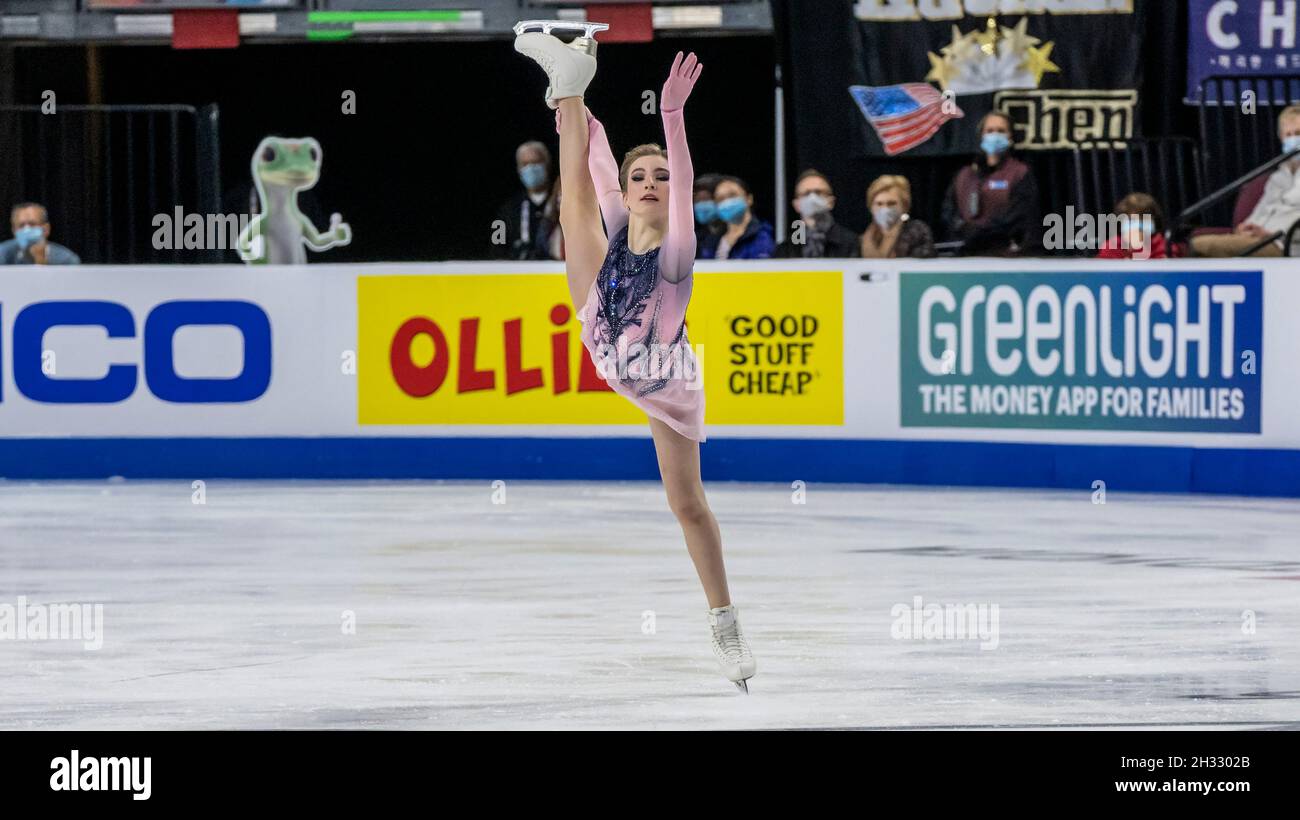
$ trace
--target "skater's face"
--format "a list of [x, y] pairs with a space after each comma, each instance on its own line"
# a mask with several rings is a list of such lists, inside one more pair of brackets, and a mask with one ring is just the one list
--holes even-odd
[[668, 206], [669, 173], [666, 159], [657, 155], [647, 155], [636, 160], [629, 171], [627, 179], [627, 189], [624, 195], [626, 205], [631, 213], [645, 219], [658, 221], [666, 218]]

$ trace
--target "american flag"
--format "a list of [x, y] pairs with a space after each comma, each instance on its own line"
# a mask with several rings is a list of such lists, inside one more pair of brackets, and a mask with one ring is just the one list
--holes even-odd
[[850, 86], [850, 93], [865, 117], [871, 124], [884, 145], [886, 153], [891, 156], [904, 152], [930, 139], [946, 121], [964, 116], [963, 112], [950, 102], [948, 111], [944, 111], [944, 97], [929, 83], [910, 83], [884, 87]]

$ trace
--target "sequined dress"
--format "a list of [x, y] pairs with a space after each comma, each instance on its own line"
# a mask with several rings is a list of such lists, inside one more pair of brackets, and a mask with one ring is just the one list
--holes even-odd
[[692, 291], [695, 248], [692, 193], [693, 170], [687, 148], [681, 109], [662, 111], [667, 145], [669, 173], [668, 226], [661, 246], [639, 255], [628, 248], [627, 210], [623, 203], [617, 168], [601, 123], [587, 111], [589, 127], [589, 166], [610, 240], [606, 257], [579, 313], [583, 343], [610, 387], [685, 437], [704, 442], [704, 396], [698, 360], [688, 338], [684, 319]]

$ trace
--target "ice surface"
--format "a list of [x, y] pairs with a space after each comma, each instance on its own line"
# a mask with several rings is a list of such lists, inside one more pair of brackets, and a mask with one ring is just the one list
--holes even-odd
[[[710, 652], [704, 598], [659, 484], [509, 482], [501, 493], [486, 482], [210, 482], [200, 506], [190, 481], [97, 483], [0, 482], [0, 604], [104, 603], [104, 647], [96, 652], [70, 641], [0, 640], [0, 727], [67, 729], [653, 728], [1178, 726], [1300, 727], [1300, 501], [1117, 494], [1096, 505], [1090, 488], [1071, 493], [810, 485], [803, 505], [784, 484], [709, 484], [709, 497], [721, 524], [733, 594], [760, 669], [745, 698], [717, 672]], [[980, 640], [896, 640], [892, 608], [922, 603], [998, 605], [998, 647], [983, 651]], [[355, 613], [356, 634], [344, 633], [345, 612]]]

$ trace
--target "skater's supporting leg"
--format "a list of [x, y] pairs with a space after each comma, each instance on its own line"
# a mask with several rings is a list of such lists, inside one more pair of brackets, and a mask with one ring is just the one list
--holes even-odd
[[561, 211], [560, 220], [565, 242], [566, 272], [573, 303], [580, 309], [586, 301], [587, 295], [603, 261], [608, 247], [602, 224], [596, 193], [588, 165], [589, 126], [582, 97], [567, 97], [559, 100], [560, 132]]
[[730, 605], [730, 598], [722, 554], [720, 530], [708, 504], [702, 483], [700, 468], [699, 443], [683, 436], [658, 419], [649, 417], [661, 474], [670, 507], [682, 527], [688, 550], [705, 591], [710, 609]]

